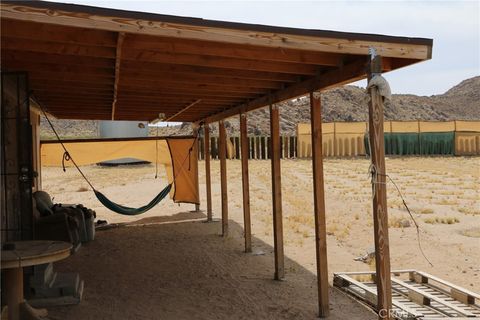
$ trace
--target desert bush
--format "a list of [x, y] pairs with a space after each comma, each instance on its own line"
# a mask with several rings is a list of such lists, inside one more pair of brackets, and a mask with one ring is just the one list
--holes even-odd
[[443, 218], [437, 217], [434, 217], [430, 218], [424, 219], [424, 222], [430, 224], [452, 224], [459, 223], [460, 221], [458, 218], [454, 217], [447, 217]]

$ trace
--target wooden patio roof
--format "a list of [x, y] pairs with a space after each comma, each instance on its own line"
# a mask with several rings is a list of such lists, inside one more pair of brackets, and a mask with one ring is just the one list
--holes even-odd
[[432, 40], [428, 39], [288, 28], [208, 20], [39, 1], [1, 1], [1, 71], [27, 71], [34, 96], [56, 117], [74, 119], [154, 120], [162, 112], [169, 121], [213, 122], [233, 115], [306, 94], [311, 91], [329, 88], [365, 78], [369, 47], [374, 48], [383, 58], [383, 71], [389, 71], [431, 58]]

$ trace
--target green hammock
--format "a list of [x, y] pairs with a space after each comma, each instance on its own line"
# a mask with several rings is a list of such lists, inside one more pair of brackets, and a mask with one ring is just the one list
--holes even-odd
[[151, 209], [164, 199], [169, 193], [172, 187], [172, 184], [168, 184], [151, 202], [144, 206], [137, 208], [133, 208], [124, 206], [113, 202], [100, 192], [96, 190], [93, 190], [98, 200], [107, 208], [117, 213], [125, 215], [136, 215], [141, 214]]

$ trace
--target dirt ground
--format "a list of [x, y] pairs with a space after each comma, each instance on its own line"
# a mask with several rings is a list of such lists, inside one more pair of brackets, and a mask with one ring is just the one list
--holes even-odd
[[[229, 214], [233, 231], [226, 240], [216, 236], [221, 230], [221, 223], [205, 224], [199, 222], [156, 224], [140, 227], [128, 227], [99, 232], [96, 240], [65, 261], [57, 264], [57, 269], [78, 270], [86, 282], [85, 299], [79, 306], [52, 310], [52, 319], [87, 319], [92, 318], [155, 319], [161, 313], [167, 318], [224, 318], [226, 314], [233, 318], [296, 318], [316, 318], [314, 227], [311, 160], [282, 160], [282, 179], [285, 253], [288, 258], [285, 282], [271, 282], [273, 271], [270, 161], [250, 160], [251, 207], [254, 254], [244, 255], [242, 233], [243, 220], [240, 160], [227, 161]], [[431, 265], [420, 253], [416, 230], [393, 183], [388, 183], [389, 225], [392, 269], [413, 269], [422, 270], [476, 292], [480, 290], [480, 158], [445, 157], [417, 158], [387, 158], [387, 172], [398, 186], [420, 227], [420, 243]], [[374, 263], [353, 261], [373, 247], [373, 226], [371, 204], [371, 189], [367, 172], [370, 163], [365, 159], [327, 159], [324, 164], [327, 220], [328, 262], [331, 283], [333, 272], [366, 270], [374, 268]], [[43, 168], [43, 189], [53, 194], [58, 203], [81, 203], [96, 210], [97, 218], [111, 222], [153, 222], [201, 218], [204, 214], [188, 213], [195, 208], [190, 204], [179, 205], [167, 200], [149, 212], [139, 217], [120, 216], [102, 207], [73, 167], [64, 173], [61, 168]], [[88, 166], [83, 169], [95, 186], [114, 201], [131, 206], [140, 206], [151, 200], [167, 183], [164, 175], [155, 180], [155, 168], [151, 165], [120, 167], [106, 167]], [[351, 318], [353, 314], [359, 319], [374, 318], [364, 309], [333, 289], [333, 319]], [[214, 218], [220, 218], [220, 194], [219, 161], [212, 161], [212, 185]], [[201, 208], [205, 209], [204, 164], [200, 161], [200, 176]]]

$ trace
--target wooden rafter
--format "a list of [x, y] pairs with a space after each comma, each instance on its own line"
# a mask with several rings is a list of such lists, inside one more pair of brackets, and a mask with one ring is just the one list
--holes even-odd
[[229, 109], [217, 114], [208, 117], [204, 119], [197, 119], [208, 123], [215, 122], [235, 115], [241, 112], [248, 112], [265, 106], [271, 103], [275, 103], [294, 98], [308, 93], [312, 91], [322, 90], [345, 83], [354, 81], [363, 78], [366, 74], [366, 60], [358, 60], [339, 69], [332, 70], [320, 75], [298, 83], [293, 84], [286, 88], [261, 97], [244, 104]]
[[118, 33], [118, 34], [116, 50], [115, 63], [115, 73], [114, 88], [112, 105], [111, 120], [115, 120], [115, 115], [117, 107], [118, 95], [118, 91], [120, 76], [121, 61], [122, 55], [122, 50], [123, 44], [125, 37], [125, 33], [121, 32]]

